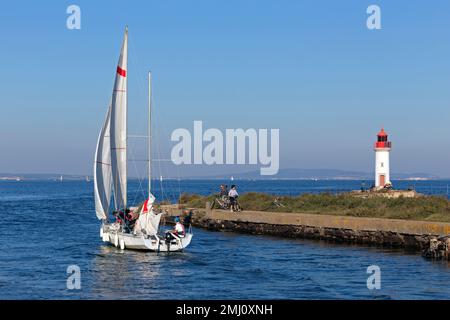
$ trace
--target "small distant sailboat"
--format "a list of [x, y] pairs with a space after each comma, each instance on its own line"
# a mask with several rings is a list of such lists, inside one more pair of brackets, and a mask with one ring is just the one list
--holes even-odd
[[[155, 198], [151, 192], [151, 76], [149, 72], [148, 131], [148, 198], [142, 205], [142, 209], [128, 208], [127, 197], [127, 85], [128, 32], [126, 28], [120, 56], [117, 68], [115, 82], [111, 101], [107, 112], [105, 121], [99, 135], [95, 156], [94, 173], [94, 187], [96, 216], [103, 222], [100, 231], [100, 236], [104, 242], [108, 242], [122, 249], [128, 249], [158, 251], [166, 252], [181, 251], [189, 245], [193, 235], [191, 230], [185, 233], [184, 237], [173, 234], [169, 237], [158, 234], [161, 215], [154, 212], [153, 205]], [[110, 212], [111, 198], [112, 194], [114, 199], [114, 211], [118, 220], [111, 223], [108, 218]], [[126, 222], [127, 214], [138, 215], [131, 230]]]
[[63, 175], [61, 175], [59, 180], [61, 181], [59, 182], [63, 182]]
[[90, 180], [89, 176], [86, 176], [85, 180], [86, 178], [86, 182], [90, 182]]
[[234, 177], [232, 175], [230, 179], [232, 181], [234, 181]]

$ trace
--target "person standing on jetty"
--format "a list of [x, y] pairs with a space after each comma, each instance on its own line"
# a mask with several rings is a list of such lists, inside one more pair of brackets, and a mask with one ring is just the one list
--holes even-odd
[[189, 228], [189, 225], [190, 227], [192, 221], [193, 211], [191, 210], [184, 210], [184, 214], [185, 214], [183, 221], [183, 226], [184, 224], [185, 228]]
[[237, 200], [237, 199], [239, 196], [239, 195], [236, 189], [236, 185], [232, 185], [230, 190], [228, 194], [228, 195], [230, 202], [230, 210], [231, 212], [238, 211], [236, 206]]

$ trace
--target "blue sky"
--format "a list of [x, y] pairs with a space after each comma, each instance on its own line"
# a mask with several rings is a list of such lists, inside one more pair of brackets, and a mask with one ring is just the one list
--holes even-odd
[[[391, 159], [392, 170], [396, 172], [426, 172], [450, 177], [450, 7], [449, 1], [245, 1], [18, 1], [3, 3], [0, 13], [0, 29], [2, 70], [0, 115], [0, 172], [54, 172], [90, 174], [96, 140], [111, 93], [124, 27], [129, 26], [130, 38], [129, 85], [130, 133], [141, 133], [145, 131], [146, 71], [153, 71], [158, 143], [163, 158], [171, 147], [170, 134], [174, 128], [192, 128], [194, 120], [202, 120], [206, 128], [279, 128], [281, 168], [329, 168], [372, 171], [374, 159], [372, 147], [376, 134], [383, 125], [394, 144]], [[371, 3], [381, 6], [382, 30], [368, 30], [366, 9]], [[81, 30], [68, 30], [66, 9], [71, 3], [81, 7]], [[178, 168], [185, 173], [194, 172], [194, 167]]]

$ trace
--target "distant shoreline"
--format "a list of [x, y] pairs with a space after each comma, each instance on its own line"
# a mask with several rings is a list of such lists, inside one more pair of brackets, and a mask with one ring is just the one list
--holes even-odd
[[[177, 181], [175, 180], [185, 181], [311, 181], [315, 182], [322, 181], [371, 181], [370, 179], [362, 178], [319, 178], [315, 179], [311, 178], [235, 178], [231, 180], [228, 178], [214, 178], [208, 177], [202, 178], [192, 177], [180, 178], [166, 177], [162, 180]], [[56, 181], [60, 182], [60, 176], [56, 177], [30, 177], [18, 175], [16, 176], [0, 176], [0, 181]], [[413, 182], [428, 181], [449, 181], [450, 178], [399, 178], [392, 181], [409, 181]], [[63, 181], [87, 181], [86, 177], [79, 177], [63, 176]], [[137, 177], [129, 177], [128, 181], [141, 180], [148, 180], [146, 179], [141, 179]], [[88, 176], [88, 182], [93, 181], [93, 176]], [[156, 178], [153, 178], [152, 181], [160, 181]]]
[[[261, 176], [259, 171], [233, 172], [227, 173], [207, 173], [204, 175], [198, 175], [198, 173], [179, 175], [164, 176], [164, 172], [155, 174], [153, 180], [159, 180], [161, 175], [163, 180], [197, 180], [232, 181], [236, 180], [249, 181], [255, 180], [258, 181], [271, 181], [275, 180], [286, 181], [293, 181], [297, 180], [306, 181], [367, 181], [369, 182], [374, 180], [374, 172], [369, 172], [334, 169], [292, 169], [287, 168], [279, 170], [277, 174], [272, 176]], [[24, 180], [61, 180], [61, 176], [65, 180], [93, 180], [92, 173], [85, 174], [73, 173], [58, 173], [54, 172], [44, 173], [26, 173], [18, 172], [10, 173], [0, 172], [0, 180], [13, 180], [17, 178]], [[417, 181], [450, 180], [450, 177], [444, 177], [424, 172], [410, 172], [408, 173], [391, 173], [391, 180], [396, 181]], [[136, 179], [147, 180], [147, 179], [135, 174], [128, 176], [130, 180]]]

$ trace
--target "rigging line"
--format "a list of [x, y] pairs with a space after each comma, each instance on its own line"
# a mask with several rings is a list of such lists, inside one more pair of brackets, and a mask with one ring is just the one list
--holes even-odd
[[[179, 186], [178, 191], [179, 191], [177, 196], [176, 186], [176, 182], [170, 183], [172, 186], [168, 189], [170, 190], [166, 197], [169, 201], [171, 197], [172, 200], [178, 199], [181, 194], [181, 186]], [[176, 168], [177, 176], [179, 182], [179, 168]], [[166, 131], [167, 127], [163, 127], [162, 131]], [[159, 142], [158, 147], [161, 148], [161, 143], [160, 144]], [[161, 151], [159, 148], [159, 152], [161, 153]], [[170, 158], [168, 161], [172, 161]], [[166, 170], [170, 169], [166, 167]], [[160, 134], [159, 130], [158, 133]], [[161, 165], [161, 163], [158, 164]], [[162, 139], [157, 139], [160, 140]]]
[[137, 74], [137, 78], [139, 89], [140, 89], [138, 93], [142, 96], [142, 100], [145, 101], [143, 98], [144, 98], [145, 92], [145, 84], [144, 84], [142, 79], [143, 79], [140, 75], [141, 70], [144, 70], [144, 68], [139, 68], [141, 64], [139, 62], [138, 51], [136, 50], [135, 49], [133, 40], [129, 39], [130, 49], [130, 50], [135, 58], [136, 59], [129, 59], [135, 70], [136, 76]]
[[[135, 161], [133, 162], [138, 179], [139, 185], [138, 191], [135, 196], [135, 204], [136, 202], [137, 197], [138, 199], [139, 191], [140, 191], [144, 197], [145, 199], [145, 194], [144, 189], [142, 185], [143, 185], [144, 177], [139, 174], [137, 166]], [[131, 151], [132, 155], [134, 155], [134, 151], [132, 149]]]
[[[137, 80], [139, 89], [139, 93], [143, 102], [148, 100], [147, 92], [148, 94], [148, 87], [146, 81], [143, 79], [147, 79], [147, 72], [143, 71], [148, 69], [148, 67], [144, 68], [140, 58], [139, 57], [138, 50], [135, 50], [134, 42], [133, 41], [129, 43], [133, 53], [135, 59], [130, 60], [135, 67], [137, 76]], [[152, 137], [148, 137], [148, 133], [136, 138], [150, 138]], [[147, 132], [147, 128], [143, 129], [142, 128], [142, 132]], [[145, 111], [149, 111], [147, 109], [147, 105], [144, 106], [146, 106]], [[149, 125], [148, 123], [144, 126], [146, 127]], [[139, 117], [144, 119], [146, 118], [144, 117]]]
[[[144, 68], [139, 68], [140, 64], [141, 65], [137, 50], [134, 50], [134, 42], [131, 41], [130, 44], [131, 50], [133, 51], [134, 55], [136, 58], [135, 60], [131, 59], [130, 58], [131, 62], [136, 69], [136, 73], [138, 74], [138, 85], [140, 90], [139, 94], [143, 97], [144, 97], [144, 91], [147, 91], [146, 86], [144, 83], [143, 78], [145, 77], [140, 77], [139, 74], [141, 71], [139, 70], [144, 70]], [[135, 137], [141, 138], [145, 138], [149, 139], [152, 138], [148, 136], [148, 133], [147, 135], [143, 135], [137, 136]], [[147, 164], [146, 167], [148, 173], [148, 169], [152, 164], [150, 160], [147, 160]], [[152, 177], [148, 177], [150, 185], [152, 183], [151, 178]], [[150, 124], [152, 123], [148, 124], [146, 125], [152, 125]]]
[[[162, 179], [159, 179], [161, 194], [162, 198], [166, 200], [171, 203], [169, 194], [167, 194]], [[158, 130], [155, 130], [156, 135], [157, 137], [157, 141], [156, 146], [157, 144], [157, 150], [159, 158], [161, 158], [161, 153], [162, 155], [161, 148], [161, 139], [160, 135], [161, 133], [159, 128], [158, 126]], [[158, 161], [158, 164], [160, 176], [164, 176], [164, 173], [161, 165], [161, 161]], [[154, 106], [156, 103], [155, 98], [152, 98]], [[155, 120], [160, 119], [159, 115], [158, 113], [157, 118], [155, 116]], [[170, 186], [169, 189], [170, 191]]]
[[[136, 172], [138, 181], [139, 183], [138, 192], [135, 193], [133, 204], [134, 202], [135, 204], [138, 198], [139, 191], [142, 191], [142, 194], [145, 198], [145, 195], [143, 191], [141, 178], [140, 177], [139, 173], [137, 169], [136, 163], [133, 161], [134, 168]], [[134, 154], [132, 148], [129, 148], [132, 155], [134, 158]]]
[[[137, 50], [135, 50], [134, 42], [130, 38], [129, 42], [130, 44], [130, 48], [136, 58], [136, 61], [132, 59], [130, 59], [130, 60], [133, 65], [139, 64], [140, 66], [140, 59]], [[144, 86], [142, 78], [143, 79], [147, 77], [138, 77], [139, 81], [139, 86], [143, 93], [144, 91]], [[165, 193], [164, 187], [162, 181], [160, 181], [161, 187], [161, 192], [163, 198]], [[161, 164], [162, 163], [158, 162], [158, 166], [160, 171], [160, 175], [162, 176], [164, 175], [162, 171]], [[160, 146], [161, 146], [160, 139], [158, 139], [157, 144], [158, 148], [157, 148], [160, 153], [161, 153]], [[153, 84], [154, 89], [153, 91], [157, 93], [158, 92], [157, 87], [158, 85]], [[136, 74], [137, 72], [138, 74], [139, 70], [143, 70], [145, 69], [136, 68]], [[162, 110], [156, 109], [163, 114], [165, 110]], [[152, 101], [155, 101], [154, 95], [152, 95]], [[152, 166], [152, 161], [149, 161], [148, 164]], [[156, 120], [156, 116], [152, 117]], [[160, 131], [154, 130], [158, 132]]]
[[[173, 184], [172, 188], [169, 188], [170, 191], [168, 195], [167, 193], [167, 198], [168, 200], [170, 196], [172, 199], [176, 199], [178, 198], [176, 194], [177, 193], [175, 187], [177, 185]], [[166, 111], [162, 109], [160, 113], [161, 115], [160, 119], [161, 118], [164, 117], [164, 111]], [[158, 144], [159, 150], [158, 148], [160, 155], [161, 153], [161, 143]], [[162, 130], [162, 131], [166, 132], [167, 127], [163, 127]], [[156, 133], [161, 134], [160, 130]], [[176, 171], [178, 172], [179, 168], [178, 167]], [[161, 165], [161, 163], [157, 163], [159, 164], [160, 167]], [[167, 161], [172, 161], [171, 159]], [[156, 97], [153, 98], [156, 100]], [[168, 170], [167, 166], [166, 169], [167, 170]], [[156, 88], [155, 91], [157, 91]], [[178, 176], [179, 178], [179, 173]], [[160, 140], [159, 138], [158, 140]], [[157, 87], [157, 84], [156, 85]]]
[[[142, 98], [142, 101], [144, 97], [145, 87], [145, 86], [141, 77], [139, 76], [140, 70], [145, 70], [142, 68], [138, 68], [140, 64], [139, 61], [138, 52], [135, 48], [133, 40], [129, 40], [130, 48], [131, 53], [133, 54], [129, 56], [135, 56], [135, 59], [129, 59], [129, 60], [133, 66], [137, 75], [137, 79], [139, 91], [138, 93]], [[140, 174], [137, 172], [138, 179], [139, 183], [139, 189], [141, 189], [137, 191], [142, 191], [143, 196], [144, 194], [144, 199], [146, 198], [145, 195], [142, 185], [143, 178], [141, 178]], [[147, 137], [148, 139], [148, 135], [142, 135], [138, 136], [131, 136], [134, 137]], [[137, 171], [137, 167], [135, 162], [134, 161], [135, 170]], [[147, 159], [148, 163], [150, 163], [149, 159], [148, 161]], [[150, 177], [147, 178], [150, 179]]]
[[[137, 50], [134, 50], [134, 43], [130, 42], [130, 46], [132, 49], [136, 58], [136, 61], [132, 60], [131, 61], [133, 65], [137, 64], [141, 65], [140, 60], [138, 55]], [[138, 80], [139, 86], [143, 93], [146, 89], [144, 90], [143, 77], [138, 77]], [[149, 161], [146, 167], [148, 168], [149, 165], [152, 166], [152, 161]], [[143, 68], [136, 68], [136, 70], [144, 70]], [[152, 138], [147, 135], [145, 136], [141, 136], [143, 137]], [[151, 117], [154, 118], [155, 116]], [[138, 72], [140, 71], [136, 71]], [[153, 93], [152, 96], [153, 97]], [[152, 99], [153, 102], [153, 98]], [[150, 125], [152, 125], [151, 123]], [[151, 184], [151, 181], [150, 182]]]
[[[139, 100], [145, 101], [145, 91], [146, 93], [145, 85], [143, 81], [143, 79], [140, 75], [141, 71], [139, 70], [144, 70], [143, 68], [139, 68], [140, 66], [139, 59], [137, 51], [135, 48], [133, 40], [129, 39], [130, 49], [131, 54], [129, 60], [132, 66], [135, 70], [136, 76], [137, 74], [136, 80], [137, 78]], [[139, 135], [141, 136], [135, 135], [137, 136], [128, 136], [134, 138], [147, 137], [147, 135]], [[136, 126], [144, 126], [142, 125], [144, 124], [140, 123]], [[142, 132], [146, 132], [143, 128]], [[141, 130], [138, 129], [137, 131], [141, 132]], [[140, 120], [143, 117], [139, 117]], [[132, 57], [134, 56], [135, 58]]]
[[[159, 127], [155, 129], [157, 130], [153, 130], [154, 133], [157, 138], [155, 144], [157, 148], [158, 157], [160, 157], [160, 153], [159, 144], [160, 146], [159, 137]], [[164, 190], [161, 179], [159, 179], [160, 189], [161, 195], [161, 199], [164, 200]], [[161, 166], [160, 162], [158, 162], [158, 172], [161, 178], [162, 174]], [[154, 114], [153, 119], [154, 119], [157, 124], [158, 122], [157, 120], [159, 117], [155, 111]], [[153, 94], [151, 98], [152, 100], [152, 105], [156, 105], [154, 101]], [[154, 110], [159, 110], [156, 108], [154, 108]]]
[[178, 181], [178, 192], [179, 190], [177, 202], [179, 203], [181, 198], [181, 184], [180, 179], [179, 168], [180, 167], [176, 166]]
[[[135, 68], [139, 80], [138, 81], [141, 88], [141, 93], [143, 96], [145, 91], [146, 93], [146, 85], [145, 85], [143, 80], [141, 79], [146, 79], [147, 77], [146, 72], [142, 71], [138, 71], [140, 70], [144, 70], [147, 68]], [[135, 60], [131, 60], [134, 66], [137, 67], [142, 67], [143, 65], [139, 57], [138, 50], [135, 50], [134, 42], [133, 41], [129, 41], [131, 50], [132, 51], [134, 56], [135, 56]], [[139, 76], [139, 72], [142, 72], [143, 76]]]
[[[159, 127], [157, 127], [156, 130], [152, 130], [157, 138], [155, 143], [159, 159], [161, 155], [160, 144]], [[159, 177], [159, 181], [161, 193], [161, 198], [163, 201], [165, 196], [164, 193], [164, 187], [162, 182], [160, 178]], [[163, 174], [160, 161], [158, 161], [158, 169], [160, 177], [164, 175]], [[158, 123], [159, 115], [159, 113], [154, 112], [154, 114], [153, 118], [156, 123]], [[153, 94], [151, 98], [152, 100], [152, 104], [157, 107], [153, 109], [159, 111], [154, 100], [155, 100]]]

